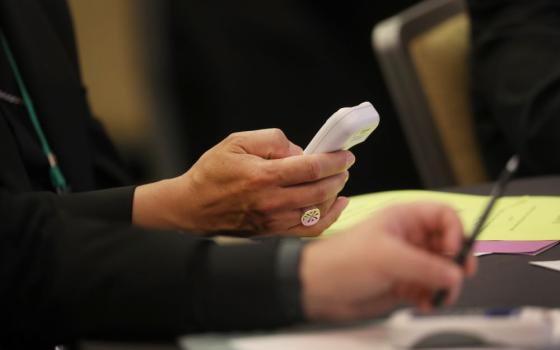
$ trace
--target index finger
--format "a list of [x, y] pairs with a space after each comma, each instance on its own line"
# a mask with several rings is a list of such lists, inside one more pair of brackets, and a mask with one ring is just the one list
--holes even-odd
[[303, 150], [288, 139], [281, 129], [263, 129], [259, 130], [232, 133], [229, 137], [229, 140], [237, 146], [242, 148], [246, 153], [258, 156], [265, 159], [277, 159], [302, 154]]
[[401, 219], [397, 221], [392, 220], [387, 222], [394, 226], [390, 230], [398, 232], [401, 237], [417, 245], [442, 253], [453, 255], [457, 254], [461, 248], [464, 240], [463, 226], [460, 219], [454, 209], [443, 203], [437, 202], [417, 202], [413, 203], [399, 205], [386, 209], [383, 215], [386, 217], [393, 216], [397, 216]]
[[399, 244], [393, 248], [395, 251], [399, 251], [399, 258], [394, 261], [391, 271], [394, 277], [398, 282], [415, 284], [431, 290], [444, 289], [451, 289], [459, 285], [462, 279], [462, 273], [458, 266], [452, 261], [442, 256], [431, 253], [429, 251], [423, 250], [405, 243]]
[[348, 151], [338, 151], [338, 152], [315, 154], [294, 156], [287, 158], [277, 159], [269, 161], [268, 165], [278, 178], [278, 184], [282, 186], [287, 186], [300, 184], [315, 181], [335, 175], [339, 174], [347, 170], [355, 161], [354, 155]]

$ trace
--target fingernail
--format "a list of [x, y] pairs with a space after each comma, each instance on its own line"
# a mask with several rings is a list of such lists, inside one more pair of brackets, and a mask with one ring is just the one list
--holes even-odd
[[354, 164], [356, 159], [354, 155], [350, 152], [347, 153], [346, 165], [349, 167]]
[[346, 183], [349, 179], [349, 172], [346, 172], [346, 174], [344, 182]]

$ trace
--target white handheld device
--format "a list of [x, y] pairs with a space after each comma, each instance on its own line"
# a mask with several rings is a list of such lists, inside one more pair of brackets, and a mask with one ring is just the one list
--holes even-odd
[[304, 154], [324, 153], [342, 150], [346, 150], [364, 141], [376, 129], [379, 124], [379, 115], [370, 102], [365, 102], [357, 106], [351, 107], [341, 108], [328, 119], [313, 138], [304, 151]]
[[494, 346], [513, 346], [523, 348], [546, 348], [558, 345], [559, 337], [558, 331], [560, 311], [556, 309], [549, 309], [534, 307], [523, 307], [511, 309], [473, 309], [445, 310], [431, 314], [422, 315], [408, 309], [395, 312], [388, 321], [389, 340], [395, 348], [430, 348], [443, 347]]

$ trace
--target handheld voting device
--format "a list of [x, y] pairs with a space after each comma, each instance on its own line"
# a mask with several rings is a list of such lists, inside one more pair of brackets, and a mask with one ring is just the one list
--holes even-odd
[[560, 345], [560, 309], [549, 309], [534, 307], [523, 307], [510, 309], [473, 309], [441, 310], [431, 314], [419, 314], [411, 310], [401, 310], [394, 313], [388, 320], [388, 327], [390, 342], [397, 348], [422, 348], [455, 347], [492, 346], [513, 346], [521, 348], [549, 348]]
[[357, 106], [341, 108], [328, 119], [313, 138], [304, 151], [304, 154], [324, 153], [342, 150], [346, 150], [366, 140], [369, 135], [376, 129], [379, 124], [379, 115], [370, 102], [365, 102]]

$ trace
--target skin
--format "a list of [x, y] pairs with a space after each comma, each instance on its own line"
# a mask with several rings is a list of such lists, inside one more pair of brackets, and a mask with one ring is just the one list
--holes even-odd
[[[316, 236], [334, 223], [348, 203], [348, 199], [338, 196], [348, 178], [348, 169], [356, 160], [350, 152], [344, 151], [326, 154], [302, 155], [302, 149], [290, 142], [279, 129], [270, 129], [232, 134], [207, 152], [184, 174], [179, 177], [137, 187], [133, 203], [133, 224], [149, 228], [186, 230], [203, 234], [238, 234], [242, 232], [247, 236], [281, 233], [295, 236]], [[302, 283], [302, 304], [308, 321], [343, 321], [365, 319], [388, 310], [401, 303], [411, 303], [426, 311], [431, 310], [431, 299], [438, 289], [449, 290], [445, 304], [452, 304], [457, 298], [464, 276], [475, 272], [475, 260], [471, 256], [463, 270], [451, 261], [462, 246], [463, 230], [459, 218], [452, 208], [436, 203], [416, 203], [389, 208], [352, 228], [332, 238], [315, 241], [305, 246], [300, 267], [300, 276]], [[315, 226], [305, 227], [300, 223], [301, 214], [309, 207], [320, 207], [322, 214], [321, 220]]]
[[305, 313], [310, 321], [343, 321], [365, 319], [389, 310], [401, 303], [412, 303], [426, 312], [431, 310], [431, 300], [436, 291], [442, 288], [449, 291], [445, 304], [452, 304], [457, 299], [464, 275], [472, 275], [475, 271], [475, 259], [471, 256], [468, 260], [465, 268], [461, 269], [450, 259], [461, 249], [463, 238], [462, 225], [454, 210], [442, 204], [434, 203], [417, 203], [391, 207], [337, 236], [308, 244], [302, 253], [301, 276], [303, 287], [302, 297]]
[[[221, 234], [250, 236], [280, 233], [290, 236], [317, 236], [335, 221], [345, 206], [347, 199], [338, 196], [349, 176], [348, 170], [355, 160], [351, 152], [343, 151], [325, 154], [303, 155], [302, 149], [290, 142], [278, 128], [232, 134], [207, 152], [184, 174], [179, 177], [137, 187], [133, 203], [133, 224], [148, 228], [184, 230], [204, 234]], [[300, 222], [301, 214], [309, 207], [318, 207], [322, 212], [321, 220], [315, 226], [305, 227]]]

